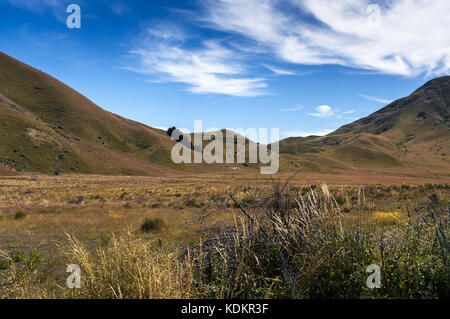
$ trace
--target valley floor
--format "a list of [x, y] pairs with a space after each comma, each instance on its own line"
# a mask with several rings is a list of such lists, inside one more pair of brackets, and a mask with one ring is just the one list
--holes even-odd
[[212, 214], [206, 218], [209, 209], [220, 209], [228, 195], [232, 195], [242, 206], [244, 210], [253, 211], [252, 205], [271, 192], [276, 185], [291, 178], [285, 190], [300, 197], [307, 196], [311, 190], [323, 188], [326, 183], [346, 221], [360, 221], [363, 215], [366, 222], [377, 229], [407, 222], [410, 213], [418, 214], [429, 209], [442, 209], [448, 207], [450, 200], [450, 177], [421, 177], [349, 172], [341, 175], [302, 173], [295, 175], [285, 175], [274, 178], [247, 174], [181, 176], [165, 177], [140, 177], [73, 175], [57, 176], [31, 175], [0, 177], [0, 295], [14, 284], [8, 273], [11, 266], [30, 268], [41, 283], [50, 283], [59, 289], [65, 285], [67, 265], [74, 263], [70, 258], [71, 243], [68, 237], [75, 238], [89, 251], [109, 247], [116, 239], [131, 233], [152, 247], [161, 247], [168, 251], [196, 244], [215, 235], [214, 231], [235, 224], [236, 214], [241, 217], [241, 210], [233, 201], [227, 200], [228, 209], [218, 214]]

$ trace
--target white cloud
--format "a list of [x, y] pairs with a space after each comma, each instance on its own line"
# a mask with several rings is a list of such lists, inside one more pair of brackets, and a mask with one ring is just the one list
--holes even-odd
[[355, 118], [351, 117], [346, 116], [352, 114], [353, 114], [357, 112], [358, 111], [354, 110], [343, 111], [339, 109], [335, 109], [327, 105], [320, 105], [315, 108], [316, 112], [311, 112], [307, 113], [308, 115], [323, 119], [348, 119], [352, 120]]
[[144, 82], [150, 83], [157, 84], [167, 83], [168, 81], [162, 79], [159, 79], [155, 80], [145, 80]]
[[159, 22], [147, 28], [148, 35], [158, 38], [164, 41], [169, 41], [171, 42], [178, 41], [181, 43], [188, 37], [185, 31], [181, 28], [175, 24], [168, 22]]
[[315, 108], [316, 112], [317, 113], [308, 113], [309, 115], [320, 118], [330, 118], [334, 116], [335, 116], [335, 112], [330, 106], [326, 105], [321, 105]]
[[245, 76], [247, 72], [244, 63], [240, 63], [240, 58], [235, 52], [225, 48], [215, 41], [205, 41], [200, 49], [184, 49], [179, 41], [179, 34], [173, 36], [170, 32], [166, 33], [155, 32], [155, 28], [148, 32], [150, 36], [145, 46], [135, 49], [131, 53], [138, 57], [140, 63], [139, 72], [155, 75], [161, 75], [165, 80], [187, 84], [190, 92], [199, 94], [210, 93], [222, 94], [234, 96], [257, 96], [263, 94], [262, 89], [266, 88], [265, 79]]
[[[282, 60], [294, 63], [314, 65], [329, 64], [336, 64], [384, 73], [411, 76], [423, 73], [438, 75], [448, 73], [450, 69], [450, 34], [447, 29], [450, 24], [450, 0], [406, 0], [386, 1], [380, 4], [381, 14], [378, 19], [368, 7], [374, 0], [245, 0], [205, 0], [206, 16], [202, 19], [217, 29], [244, 36], [274, 52]], [[377, 23], [372, 23], [375, 18]]]
[[360, 94], [359, 96], [363, 98], [368, 100], [377, 102], [385, 104], [389, 104], [392, 103], [392, 100], [385, 99], [372, 96]]
[[324, 136], [329, 134], [334, 131], [330, 129], [321, 129], [323, 130], [307, 131], [282, 131], [280, 134], [282, 138], [293, 137], [299, 137], [318, 136]]
[[296, 73], [292, 71], [287, 70], [275, 67], [265, 64], [263, 64], [264, 67], [268, 69], [274, 73], [281, 75], [296, 75]]
[[303, 109], [303, 106], [297, 106], [297, 107], [282, 109], [279, 111], [285, 112], [289, 112], [298, 111]]

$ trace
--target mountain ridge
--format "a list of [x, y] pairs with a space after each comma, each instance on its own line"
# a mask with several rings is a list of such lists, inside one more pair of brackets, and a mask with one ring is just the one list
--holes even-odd
[[[58, 169], [62, 172], [121, 174], [149, 174], [153, 171], [164, 170], [166, 166], [171, 167], [170, 152], [171, 142], [164, 131], [152, 128], [140, 123], [126, 119], [102, 109], [76, 91], [54, 78], [0, 52], [0, 111], [2, 122], [1, 135], [3, 140], [0, 146], [0, 161], [17, 170], [33, 170], [49, 173]], [[39, 159], [39, 153], [47, 153], [47, 158]], [[27, 157], [36, 161], [25, 161]], [[130, 153], [134, 156], [123, 156]], [[41, 132], [40, 137], [35, 132]]]
[[[171, 149], [175, 142], [163, 131], [120, 116], [104, 110], [68, 86], [49, 75], [0, 52], [0, 174], [13, 174], [22, 172], [104, 174], [133, 175], [154, 175], [196, 173], [227, 169], [227, 165], [175, 165], [171, 159]], [[281, 171], [292, 171], [300, 168], [305, 171], [329, 173], [345, 170], [373, 170], [382, 172], [417, 167], [423, 172], [430, 171], [444, 174], [450, 172], [448, 156], [450, 141], [449, 109], [450, 105], [450, 75], [429, 81], [410, 95], [395, 101], [368, 116], [348, 124], [323, 137], [313, 136], [302, 138], [293, 137], [280, 141]], [[244, 165], [242, 169], [254, 169], [259, 165]]]
[[442, 171], [449, 169], [448, 159], [450, 140], [450, 124], [449, 120], [450, 98], [450, 76], [443, 76], [429, 81], [408, 96], [395, 101], [368, 116], [343, 126], [331, 133], [322, 137], [290, 138], [280, 141], [280, 153], [298, 156], [306, 160], [315, 158], [320, 161], [326, 158], [344, 162], [343, 168], [350, 169], [364, 166], [373, 168], [377, 166], [380, 168], [406, 166], [415, 166], [423, 168], [429, 167]]

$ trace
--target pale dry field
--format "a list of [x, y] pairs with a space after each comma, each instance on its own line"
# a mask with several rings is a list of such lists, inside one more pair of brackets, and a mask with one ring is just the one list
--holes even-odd
[[[214, 201], [219, 208], [225, 198], [231, 194], [243, 204], [252, 204], [253, 198], [260, 197], [272, 190], [275, 184], [282, 183], [290, 177], [289, 189], [300, 194], [307, 192], [310, 186], [328, 183], [333, 194], [341, 204], [347, 219], [358, 221], [363, 210], [380, 223], [394, 223], [405, 218], [407, 209], [425, 207], [432, 193], [437, 193], [442, 206], [448, 205], [450, 191], [448, 178], [423, 178], [363, 173], [342, 175], [308, 174], [286, 175], [275, 178], [258, 175], [230, 173], [231, 174], [163, 177], [135, 177], [113, 176], [71, 175], [60, 176], [28, 175], [0, 178], [0, 249], [11, 255], [18, 253], [26, 257], [32, 252], [38, 252], [37, 268], [43, 280], [51, 280], [63, 283], [67, 276], [66, 267], [73, 262], [68, 259], [66, 252], [69, 246], [68, 235], [78, 239], [89, 250], [108, 245], [113, 236], [121, 236], [131, 231], [150, 245], [161, 246], [170, 250], [183, 245], [196, 244], [207, 238], [210, 230], [234, 223], [235, 214], [240, 210], [230, 204], [228, 210], [214, 215], [201, 223], [197, 220], [202, 214], [203, 208]], [[141, 226], [146, 217], [164, 221], [162, 227], [146, 232], [141, 231]]]

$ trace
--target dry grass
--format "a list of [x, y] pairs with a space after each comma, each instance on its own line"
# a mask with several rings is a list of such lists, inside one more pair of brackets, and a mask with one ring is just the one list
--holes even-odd
[[194, 296], [193, 283], [193, 275], [188, 261], [180, 261], [175, 253], [164, 253], [160, 250], [150, 246], [147, 242], [135, 237], [131, 231], [122, 237], [113, 237], [110, 247], [98, 249], [94, 253], [90, 253], [80, 242], [69, 236], [71, 245], [70, 258], [83, 269], [83, 286], [76, 296], [92, 298], [116, 298], [121, 299], [126, 298], [139, 299], [148, 298], [153, 299], [176, 298], [189, 298]]
[[[225, 188], [222, 180], [213, 177], [174, 179], [89, 176], [64, 176], [60, 177], [33, 176], [0, 179], [3, 192], [0, 196], [0, 232], [2, 236], [0, 243], [0, 285], [3, 297], [72, 298], [252, 298], [284, 298], [337, 296], [354, 297], [368, 292], [352, 288], [354, 284], [345, 281], [324, 291], [320, 286], [335, 266], [345, 275], [360, 281], [367, 276], [361, 267], [355, 268], [347, 263], [381, 263], [379, 242], [383, 239], [385, 246], [412, 245], [410, 237], [400, 236], [412, 221], [429, 209], [447, 207], [450, 191], [447, 185], [358, 186], [348, 185], [336, 186], [324, 184], [306, 186], [293, 178], [292, 185], [273, 191], [273, 182], [269, 180], [230, 179]], [[428, 230], [418, 237], [423, 241], [416, 243], [417, 253], [409, 251], [403, 266], [395, 266], [392, 273], [417, 262], [417, 267], [439, 265], [439, 259], [431, 246], [435, 233]], [[80, 291], [70, 291], [65, 286], [67, 264], [82, 265], [84, 286]], [[149, 232], [140, 232], [144, 219], [163, 222], [164, 226]], [[415, 292], [394, 292], [390, 287], [391, 296], [412, 296]], [[25, 219], [14, 219], [15, 213], [20, 210], [27, 214]], [[406, 260], [421, 252], [425, 260]], [[25, 256], [22, 261], [13, 261], [14, 253]], [[241, 210], [245, 211], [255, 220], [251, 223]], [[391, 258], [404, 255], [390, 251]], [[226, 197], [234, 193], [236, 202]], [[340, 282], [335, 278], [329, 278], [330, 283]]]
[[395, 224], [400, 223], [405, 220], [405, 216], [401, 213], [397, 211], [391, 212], [386, 212], [378, 211], [374, 213], [372, 218], [374, 222], [383, 226]]

